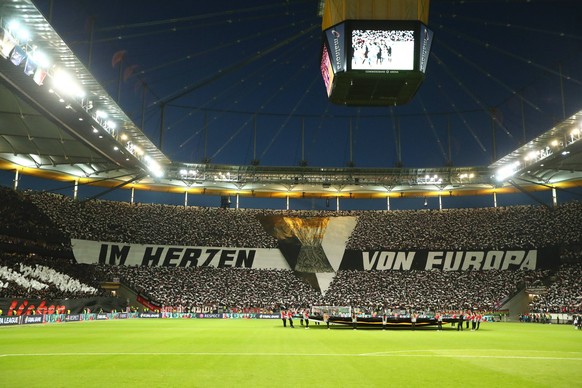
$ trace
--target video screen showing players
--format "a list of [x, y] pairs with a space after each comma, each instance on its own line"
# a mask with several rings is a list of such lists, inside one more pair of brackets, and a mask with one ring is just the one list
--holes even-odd
[[372, 30], [354, 29], [351, 34], [352, 42], [352, 47], [351, 70], [414, 70], [415, 39], [413, 30]]

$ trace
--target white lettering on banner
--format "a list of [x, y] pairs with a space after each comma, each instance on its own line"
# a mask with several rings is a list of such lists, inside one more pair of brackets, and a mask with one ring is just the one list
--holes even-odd
[[517, 267], [520, 269], [536, 269], [537, 263], [537, 250], [521, 251], [490, 251], [486, 252], [480, 251], [470, 251], [466, 252], [460, 251], [453, 252], [429, 251], [427, 255], [425, 270], [441, 269], [446, 271], [465, 270], [490, 270], [495, 269], [500, 270], [506, 270], [512, 267]]
[[443, 269], [443, 270], [448, 271], [456, 271], [460, 270], [460, 266], [462, 262], [464, 252], [447, 252], [446, 254], [445, 263]]
[[500, 251], [489, 251], [486, 256], [485, 261], [483, 265], [483, 270], [498, 269], [499, 269], [503, 260], [504, 252]]
[[483, 259], [484, 253], [482, 252], [467, 252], [465, 256], [465, 258], [462, 269], [463, 271], [472, 270], [479, 270], [481, 267], [481, 263]]
[[108, 242], [102, 242], [72, 239], [73, 254], [78, 263], [95, 264], [156, 266], [177, 267], [196, 267], [200, 266], [249, 268], [290, 269], [289, 265], [278, 249], [267, 249], [208, 247], [171, 246], [159, 245], [128, 244]]
[[363, 252], [364, 266], [364, 270], [410, 270], [415, 256], [415, 252], [374, 252], [370, 257], [370, 252]]
[[388, 251], [362, 252], [362, 264], [363, 270], [409, 270], [413, 268], [417, 269], [432, 270], [455, 271], [486, 270], [531, 269], [537, 269], [537, 260], [538, 250], [532, 250], [490, 251]]

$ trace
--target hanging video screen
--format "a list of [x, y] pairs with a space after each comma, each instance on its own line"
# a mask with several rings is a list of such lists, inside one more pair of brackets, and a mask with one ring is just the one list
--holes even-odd
[[406, 29], [405, 30], [387, 29], [355, 29], [351, 30], [351, 70], [360, 70], [406, 71], [415, 69], [415, 31]]
[[324, 43], [323, 47], [321, 60], [320, 67], [321, 73], [325, 84], [328, 97], [330, 96], [333, 85], [334, 74], [326, 45]]
[[414, 20], [346, 20], [323, 31], [322, 38], [323, 42], [320, 60], [320, 68], [329, 100], [336, 104], [358, 106], [391, 106], [405, 104], [413, 98], [425, 78], [433, 37], [432, 31], [420, 21]]

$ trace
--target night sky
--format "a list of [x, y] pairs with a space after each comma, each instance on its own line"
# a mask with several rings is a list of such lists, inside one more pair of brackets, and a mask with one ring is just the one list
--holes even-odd
[[[582, 15], [582, 1], [457, 1], [435, 0], [431, 1], [428, 25], [435, 35], [425, 81], [414, 99], [406, 105], [394, 107], [344, 107], [328, 102], [319, 68], [321, 41], [321, 19], [317, 14], [318, 0], [243, 1], [104, 1], [56, 0], [49, 14], [48, 1], [34, 1], [61, 36], [116, 100], [118, 95], [119, 65], [123, 72], [119, 104], [138, 126], [142, 121], [142, 92], [147, 87], [143, 131], [159, 146], [160, 100], [175, 98], [166, 109], [166, 130], [162, 149], [174, 161], [199, 162], [205, 157], [215, 163], [248, 165], [253, 158], [259, 159], [261, 165], [297, 165], [303, 156], [310, 166], [345, 166], [351, 160], [357, 167], [393, 167], [398, 161], [395, 129], [398, 122], [401, 133], [401, 162], [406, 167], [438, 167], [447, 164], [449, 149], [454, 166], [489, 165], [493, 157], [492, 138], [494, 114], [498, 158], [521, 145], [527, 139], [547, 130], [556, 122], [581, 108], [582, 74], [582, 36], [578, 28]], [[91, 60], [89, 65], [89, 43], [92, 19], [94, 36]], [[125, 59], [112, 67], [122, 51]], [[563, 77], [564, 107], [560, 83], [560, 73]], [[350, 125], [352, 129], [352, 155], [349, 144]], [[253, 130], [257, 131], [256, 149], [253, 143]]]
[[[582, 36], [579, 27], [582, 16], [582, 1], [465, 1], [431, 0], [428, 27], [435, 33], [425, 80], [411, 103], [394, 107], [346, 107], [329, 103], [319, 69], [322, 35], [317, 0], [182, 1], [56, 0], [33, 1], [92, 74], [135, 122], [152, 141], [159, 146], [161, 101], [168, 100], [162, 151], [173, 161], [247, 165], [255, 158], [264, 166], [296, 166], [304, 159], [309, 166], [346, 166], [350, 161], [357, 167], [413, 167], [486, 166], [582, 108]], [[401, 143], [398, 150], [396, 126], [400, 128]], [[255, 129], [257, 134], [256, 146], [252, 140]], [[494, 156], [493, 132], [497, 142]]]

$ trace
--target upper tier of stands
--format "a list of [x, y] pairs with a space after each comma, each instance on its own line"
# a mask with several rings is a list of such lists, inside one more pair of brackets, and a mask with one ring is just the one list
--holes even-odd
[[556, 245], [565, 246], [582, 244], [582, 202], [569, 202], [552, 209], [542, 206], [520, 206], [493, 208], [405, 211], [361, 211], [355, 212], [287, 211], [205, 208], [150, 204], [134, 204], [99, 200], [79, 202], [62, 195], [38, 192], [28, 192], [24, 195], [69, 238], [129, 243], [199, 246], [277, 248], [277, 241], [262, 228], [257, 216], [279, 214], [302, 217], [358, 215], [357, 226], [348, 240], [347, 248], [361, 250], [398, 250], [415, 249], [450, 250], [519, 248], [524, 249]]

